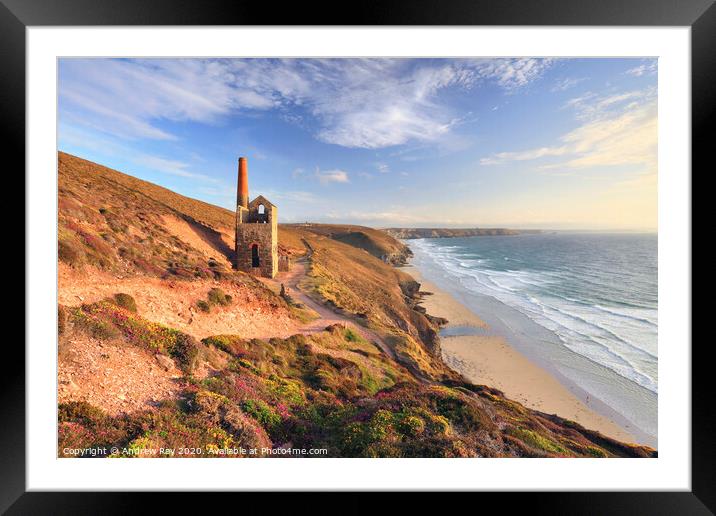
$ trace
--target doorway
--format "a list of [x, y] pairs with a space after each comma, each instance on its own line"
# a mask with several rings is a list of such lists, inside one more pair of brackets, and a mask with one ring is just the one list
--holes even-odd
[[260, 262], [258, 244], [253, 244], [251, 248], [252, 253], [252, 267], [260, 267]]

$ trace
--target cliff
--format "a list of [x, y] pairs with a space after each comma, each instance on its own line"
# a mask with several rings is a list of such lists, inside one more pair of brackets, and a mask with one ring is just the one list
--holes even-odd
[[385, 232], [395, 238], [402, 239], [431, 238], [443, 238], [460, 237], [483, 236], [508, 235], [513, 235], [540, 232], [536, 230], [518, 230], [502, 228], [386, 228]]

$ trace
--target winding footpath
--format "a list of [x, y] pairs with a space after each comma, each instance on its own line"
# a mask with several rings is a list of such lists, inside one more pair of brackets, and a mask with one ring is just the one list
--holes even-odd
[[266, 280], [279, 288], [283, 284], [287, 294], [294, 300], [303, 304], [317, 313], [320, 317], [301, 327], [301, 331], [307, 333], [317, 333], [323, 331], [328, 325], [339, 324], [351, 329], [376, 346], [386, 355], [396, 361], [395, 354], [376, 333], [358, 324], [346, 315], [341, 314], [314, 300], [299, 288], [299, 284], [307, 275], [307, 261], [310, 256], [310, 249], [307, 256], [292, 263], [291, 270], [272, 280]]

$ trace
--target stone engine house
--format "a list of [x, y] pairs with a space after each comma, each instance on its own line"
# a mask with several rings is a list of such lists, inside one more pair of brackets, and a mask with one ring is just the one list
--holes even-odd
[[277, 274], [279, 267], [277, 232], [277, 224], [278, 220], [277, 207], [261, 195], [249, 202], [248, 189], [248, 176], [247, 161], [246, 157], [240, 157], [238, 167], [235, 252], [235, 269], [261, 276], [272, 278]]

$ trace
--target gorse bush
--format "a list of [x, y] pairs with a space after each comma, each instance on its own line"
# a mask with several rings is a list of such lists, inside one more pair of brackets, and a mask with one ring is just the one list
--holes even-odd
[[346, 328], [344, 332], [345, 338], [348, 342], [359, 342], [363, 340], [354, 330], [350, 328]]
[[271, 430], [281, 423], [281, 417], [265, 402], [261, 400], [246, 400], [240, 404], [242, 411], [255, 419], [267, 430]]
[[119, 330], [111, 321], [100, 318], [94, 317], [84, 309], [86, 307], [91, 310], [90, 305], [84, 305], [79, 308], [75, 307], [70, 310], [70, 316], [74, 327], [86, 333], [95, 338], [102, 340], [109, 340], [114, 338], [118, 338], [121, 334]]
[[230, 305], [232, 301], [232, 297], [219, 288], [213, 288], [208, 291], [207, 300], [199, 300], [196, 304], [198, 309], [207, 313], [211, 311], [212, 306], [226, 306]]
[[567, 450], [563, 447], [549, 439], [533, 431], [526, 428], [519, 427], [511, 430], [510, 434], [521, 440], [526, 444], [536, 449], [556, 454], [567, 454]]
[[209, 303], [222, 306], [226, 306], [230, 304], [232, 300], [232, 297], [226, 294], [222, 289], [218, 288], [212, 288], [207, 295]]
[[115, 304], [132, 312], [137, 313], [137, 308], [136, 303], [134, 299], [131, 295], [124, 293], [117, 293], [112, 298]]
[[186, 373], [191, 373], [196, 366], [199, 350], [197, 341], [191, 336], [187, 334], [178, 332], [175, 336], [174, 343], [170, 346], [168, 350], [171, 356], [176, 359], [179, 364], [181, 369]]
[[241, 338], [235, 335], [218, 335], [212, 336], [202, 339], [202, 342], [208, 346], [213, 346], [223, 351], [233, 355], [239, 355], [243, 348]]

